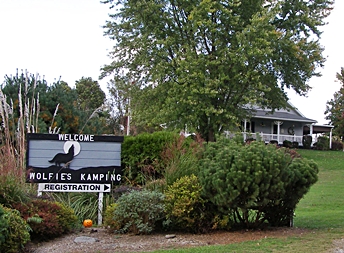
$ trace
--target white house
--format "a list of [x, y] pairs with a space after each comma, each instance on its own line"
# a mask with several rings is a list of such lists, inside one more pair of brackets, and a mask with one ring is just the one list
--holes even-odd
[[271, 141], [275, 141], [281, 146], [285, 140], [293, 142], [297, 142], [299, 147], [303, 145], [302, 140], [305, 135], [312, 136], [312, 144], [316, 142], [316, 134], [328, 132], [330, 133], [330, 147], [331, 149], [332, 130], [333, 126], [327, 125], [316, 125], [317, 121], [306, 117], [292, 105], [289, 103], [289, 108], [285, 109], [275, 110], [272, 114], [272, 111], [259, 108], [254, 108], [251, 119], [242, 120], [242, 131], [245, 140], [249, 138], [256, 138], [256, 133], [259, 133], [260, 137], [267, 143]]

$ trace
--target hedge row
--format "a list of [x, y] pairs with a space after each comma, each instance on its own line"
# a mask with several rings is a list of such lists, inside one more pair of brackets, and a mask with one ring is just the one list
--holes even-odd
[[[197, 161], [198, 175], [185, 175], [176, 180], [172, 185], [162, 188], [163, 200], [152, 201], [149, 197], [153, 192], [143, 194], [133, 190], [121, 196], [111, 210], [107, 211], [109, 224], [117, 232], [129, 231], [137, 233], [146, 233], [158, 228], [167, 229], [179, 229], [200, 232], [215, 228], [258, 228], [264, 226], [286, 226], [290, 224], [297, 204], [317, 180], [318, 166], [311, 160], [301, 158], [296, 151], [278, 147], [260, 142], [253, 142], [246, 144], [226, 139], [220, 139], [216, 142], [206, 144], [202, 157]], [[144, 221], [153, 214], [156, 219], [151, 219], [162, 225], [150, 224]], [[157, 211], [157, 204], [161, 207], [164, 203], [164, 210]], [[140, 210], [144, 206], [144, 211]]]

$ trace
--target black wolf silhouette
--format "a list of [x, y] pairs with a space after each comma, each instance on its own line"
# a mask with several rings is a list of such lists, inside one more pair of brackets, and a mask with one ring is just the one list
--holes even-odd
[[50, 163], [55, 163], [56, 166], [61, 166], [61, 163], [63, 163], [66, 165], [64, 166], [69, 166], [70, 162], [73, 160], [74, 154], [74, 145], [71, 145], [71, 146], [66, 154], [64, 153], [60, 153], [56, 154], [52, 160], [49, 160]]

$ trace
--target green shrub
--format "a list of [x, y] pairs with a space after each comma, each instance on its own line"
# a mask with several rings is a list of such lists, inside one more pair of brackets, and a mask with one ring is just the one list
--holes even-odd
[[17, 210], [4, 207], [0, 203], [0, 253], [16, 253], [22, 251], [26, 243], [30, 240], [30, 236], [29, 232], [30, 228], [23, 218], [20, 217], [20, 213]]
[[288, 166], [287, 171], [288, 175], [286, 179], [282, 179], [284, 184], [284, 192], [281, 196], [277, 197], [274, 202], [270, 201], [264, 210], [264, 218], [273, 226], [288, 226], [293, 218], [294, 211], [296, 206], [301, 199], [309, 190], [311, 186], [317, 181], [318, 165], [312, 160], [297, 158], [292, 160], [292, 163]]
[[269, 143], [277, 146], [278, 145], [278, 141], [276, 140], [270, 140]]
[[304, 135], [302, 139], [303, 148], [308, 149], [312, 148], [311, 147], [312, 141], [312, 136], [308, 135]]
[[295, 148], [299, 148], [299, 143], [297, 141], [293, 141], [292, 143], [292, 147]]
[[176, 181], [169, 187], [165, 193], [165, 207], [166, 217], [167, 221], [165, 223], [169, 228], [186, 231], [198, 232], [205, 229], [205, 224], [210, 222], [206, 222], [205, 207], [205, 202], [201, 196], [202, 188], [197, 178], [194, 174], [190, 176], [185, 176], [181, 178]]
[[121, 151], [122, 164], [124, 168], [124, 176], [131, 184], [136, 185], [138, 184], [143, 185], [145, 184], [147, 180], [153, 180], [162, 177], [160, 163], [161, 165], [161, 153], [165, 148], [168, 145], [174, 141], [178, 137], [178, 133], [166, 132], [155, 132], [151, 134], [146, 133], [135, 136], [125, 136], [124, 141], [122, 144], [122, 153]]
[[0, 204], [0, 220], [1, 218], [0, 227], [0, 247], [4, 242], [5, 244], [6, 238], [6, 234], [9, 232], [7, 231], [8, 225], [8, 221], [4, 219], [3, 220], [3, 216], [5, 213], [4, 207]]
[[[77, 227], [78, 220], [72, 209], [60, 203], [46, 200], [39, 199], [35, 199], [30, 202], [26, 203], [17, 203], [12, 206], [20, 212], [22, 217], [26, 220], [32, 229], [31, 234], [31, 239], [40, 241], [41, 240], [46, 240], [54, 238], [66, 233], [70, 232]], [[41, 218], [42, 222], [37, 222], [37, 219], [32, 219], [32, 217], [37, 217]]]
[[293, 143], [292, 142], [288, 140], [284, 140], [283, 143], [283, 147], [290, 148], [294, 147], [293, 146]]
[[127, 232], [137, 234], [148, 234], [155, 230], [157, 223], [161, 222], [164, 216], [164, 206], [163, 202], [164, 196], [162, 193], [151, 191], [144, 190], [142, 191], [132, 191], [123, 195], [118, 199], [114, 208], [113, 215], [113, 222], [110, 223], [110, 227], [117, 232], [123, 233]]
[[332, 143], [332, 150], [339, 151], [339, 150], [343, 150], [344, 146], [343, 148], [343, 143], [339, 140], [333, 140]]
[[59, 227], [60, 225], [63, 229], [63, 233], [68, 233], [72, 231], [76, 228], [78, 227], [78, 219], [73, 209], [61, 203], [57, 202], [53, 203], [56, 204], [58, 208], [57, 209], [55, 213], [58, 218]]
[[18, 178], [12, 175], [5, 174], [0, 174], [0, 204], [1, 204], [7, 207], [11, 207], [12, 204], [17, 202], [26, 201], [29, 199], [28, 196], [26, 189], [25, 190], [26, 185], [21, 182]]
[[315, 149], [320, 150], [329, 150], [329, 138], [326, 136], [320, 136], [317, 138], [317, 142], [314, 144], [315, 148]]
[[111, 232], [115, 231], [120, 229], [120, 224], [117, 223], [113, 218], [115, 211], [116, 207], [117, 209], [118, 204], [114, 203], [107, 206], [105, 211], [104, 213], [104, 217], [103, 221], [105, 226], [108, 227]]
[[266, 222], [273, 226], [286, 225], [286, 217], [290, 218], [295, 207], [301, 198], [317, 180], [318, 167], [314, 162], [299, 158], [294, 154], [292, 155], [286, 148], [278, 148], [274, 145], [268, 145], [258, 142], [253, 142], [249, 145], [242, 146], [234, 142], [220, 139], [217, 143], [208, 143], [203, 158], [200, 162], [201, 169], [200, 176], [200, 181], [203, 188], [203, 194], [206, 199], [218, 207], [223, 213], [232, 215], [235, 225], [242, 227], [258, 227], [262, 225]]

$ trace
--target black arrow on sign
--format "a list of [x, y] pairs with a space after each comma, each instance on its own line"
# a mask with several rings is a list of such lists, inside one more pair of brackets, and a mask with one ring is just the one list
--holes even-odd
[[104, 192], [108, 190], [110, 187], [109, 186], [105, 184], [104, 187]]

